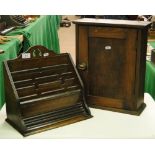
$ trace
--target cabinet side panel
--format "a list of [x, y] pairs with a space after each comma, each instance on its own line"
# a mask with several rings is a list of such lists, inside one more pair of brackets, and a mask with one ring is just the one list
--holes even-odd
[[144, 103], [144, 89], [145, 77], [146, 63], [146, 59], [147, 43], [147, 38], [148, 34], [147, 36], [148, 30], [146, 29], [142, 29], [144, 30], [139, 30], [138, 33], [138, 37], [137, 52], [137, 56], [136, 73], [136, 79], [135, 96], [135, 102], [136, 102], [135, 106], [137, 106], [134, 108], [138, 109], [141, 105], [142, 104]]
[[134, 102], [135, 96], [134, 97], [135, 91], [135, 87], [136, 83], [135, 79], [136, 68], [137, 55], [136, 51], [137, 47], [137, 30], [135, 29], [128, 29], [126, 36], [127, 34], [126, 46], [125, 44], [126, 48], [126, 52], [125, 50], [126, 58], [126, 71], [127, 71], [125, 75], [126, 82], [126, 86], [125, 93], [126, 94], [125, 101], [125, 109], [131, 110], [135, 110]]

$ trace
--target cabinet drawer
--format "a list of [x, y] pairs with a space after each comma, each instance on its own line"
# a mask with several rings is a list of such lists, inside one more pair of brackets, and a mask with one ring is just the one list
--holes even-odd
[[106, 27], [102, 28], [104, 27], [89, 27], [89, 37], [99, 37], [110, 38], [125, 39], [126, 37], [126, 32], [127, 30], [120, 28], [116, 28]]

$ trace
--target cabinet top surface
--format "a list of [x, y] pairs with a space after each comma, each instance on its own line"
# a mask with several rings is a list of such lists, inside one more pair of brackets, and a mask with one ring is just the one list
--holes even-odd
[[81, 18], [83, 19], [74, 20], [73, 22], [74, 24], [87, 25], [104, 26], [108, 26], [123, 27], [127, 27], [140, 28], [149, 27], [151, 24], [151, 22], [142, 21], [138, 21], [124, 20], [107, 19], [103, 19], [87, 18]]

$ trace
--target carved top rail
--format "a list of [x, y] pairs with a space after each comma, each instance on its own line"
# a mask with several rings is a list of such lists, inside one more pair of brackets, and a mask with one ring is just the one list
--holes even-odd
[[53, 52], [55, 51], [50, 50], [45, 47], [40, 45], [35, 45], [37, 46], [30, 47], [27, 51], [27, 52], [21, 54], [17, 59], [29, 59], [38, 58], [42, 58], [54, 56], [58, 55]]

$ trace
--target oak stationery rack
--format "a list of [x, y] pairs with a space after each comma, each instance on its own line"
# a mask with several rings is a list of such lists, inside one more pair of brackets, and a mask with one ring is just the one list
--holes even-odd
[[13, 60], [9, 60], [4, 62], [5, 81], [6, 103], [7, 118], [6, 121], [19, 131], [23, 136], [27, 136], [31, 134], [37, 133], [49, 129], [54, 128], [72, 123], [86, 119], [92, 117], [86, 103], [84, 95], [83, 85], [79, 75], [75, 67], [69, 54], [66, 53], [62, 54], [56, 54], [42, 46], [34, 46], [29, 49], [26, 53], [22, 53], [19, 57]]

